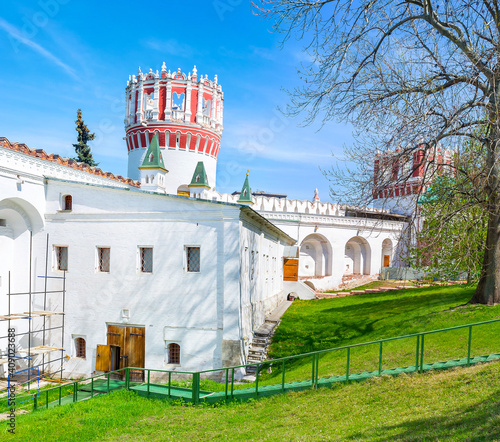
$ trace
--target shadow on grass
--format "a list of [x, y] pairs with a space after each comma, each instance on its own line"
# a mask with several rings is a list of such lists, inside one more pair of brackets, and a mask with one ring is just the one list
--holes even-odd
[[[413, 440], [457, 440], [478, 441], [493, 440], [498, 441], [500, 437], [500, 402], [499, 397], [500, 389], [486, 399], [471, 406], [465, 406], [461, 408], [454, 406], [453, 411], [445, 414], [444, 412], [438, 416], [416, 419], [394, 425], [371, 428], [364, 432], [351, 435], [348, 439], [357, 440], [379, 440], [390, 441]], [[387, 433], [394, 435], [389, 437]]]

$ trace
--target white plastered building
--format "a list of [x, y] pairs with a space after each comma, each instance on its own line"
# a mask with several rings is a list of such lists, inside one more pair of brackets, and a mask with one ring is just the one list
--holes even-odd
[[[380, 209], [361, 209], [320, 202], [317, 192], [311, 201], [290, 200], [283, 196], [252, 195], [248, 174], [240, 194], [219, 194], [215, 188], [215, 170], [222, 132], [223, 95], [219, 83], [195, 74], [170, 73], [163, 65], [161, 73], [132, 76], [126, 88], [127, 107], [125, 124], [130, 175], [138, 182], [0, 138], [0, 314], [49, 311], [64, 312], [64, 317], [41, 315], [36, 322], [24, 317], [9, 321], [17, 332], [17, 370], [63, 358], [64, 377], [77, 377], [128, 366], [178, 370], [202, 370], [246, 363], [253, 332], [265, 322], [265, 317], [292, 293], [307, 299], [315, 298], [315, 290], [336, 289], [345, 279], [362, 276], [375, 277], [383, 267], [397, 262], [399, 238], [406, 225], [405, 218]], [[47, 346], [56, 350], [32, 355], [29, 364], [22, 350]], [[66, 297], [46, 296], [46, 292], [56, 291], [64, 280]], [[6, 296], [15, 292], [32, 293], [29, 307], [24, 296]], [[0, 321], [0, 336], [6, 336], [7, 321]], [[42, 324], [49, 332], [41, 337]]]

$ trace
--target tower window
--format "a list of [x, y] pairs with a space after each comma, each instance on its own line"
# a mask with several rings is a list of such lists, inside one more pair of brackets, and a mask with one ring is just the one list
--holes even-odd
[[99, 272], [109, 273], [110, 271], [110, 248], [99, 247], [97, 250], [97, 268]]
[[65, 195], [63, 199], [63, 210], [67, 211], [71, 211], [72, 209], [72, 196], [70, 195]]
[[79, 337], [75, 339], [75, 356], [79, 358], [86, 358], [86, 342], [84, 338]]
[[55, 266], [57, 270], [63, 271], [67, 271], [68, 269], [68, 247], [64, 246], [56, 246], [54, 250], [55, 252]]
[[180, 345], [175, 343], [169, 343], [167, 347], [167, 356], [168, 364], [174, 364], [179, 365], [180, 363]]
[[200, 247], [186, 247], [186, 252], [187, 272], [191, 272], [198, 273], [200, 272]]
[[141, 247], [139, 248], [140, 260], [139, 266], [141, 274], [142, 273], [152, 273], [153, 269], [153, 248], [149, 247]]
[[180, 142], [181, 136], [180, 132], [177, 132], [176, 135], [176, 148], [179, 148], [180, 146]]

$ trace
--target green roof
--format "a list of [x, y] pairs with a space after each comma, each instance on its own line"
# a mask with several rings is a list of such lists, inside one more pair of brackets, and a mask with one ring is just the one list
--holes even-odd
[[158, 141], [158, 136], [156, 132], [151, 141], [148, 149], [146, 153], [142, 164], [138, 169], [160, 169], [166, 172], [168, 172], [165, 167], [161, 153]]
[[203, 161], [201, 161], [197, 163], [191, 182], [188, 187], [203, 187], [210, 188], [209, 184]]
[[237, 202], [240, 203], [253, 203], [252, 198], [251, 187], [250, 189], [248, 175], [249, 175], [249, 171], [248, 169], [246, 176], [246, 178], [241, 191], [239, 198]]

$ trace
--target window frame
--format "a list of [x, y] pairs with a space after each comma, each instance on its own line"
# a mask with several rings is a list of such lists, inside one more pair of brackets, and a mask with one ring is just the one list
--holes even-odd
[[[181, 366], [182, 356], [182, 347], [181, 342], [177, 341], [165, 341], [165, 365], [170, 366]], [[175, 355], [177, 359], [173, 361], [172, 360], [172, 351], [171, 346], [176, 346], [177, 348], [177, 352]]]
[[[96, 272], [99, 273], [110, 273], [111, 264], [111, 260], [110, 251], [111, 247], [109, 246], [96, 246]], [[107, 265], [107, 270], [103, 270], [102, 266], [101, 253], [102, 250], [108, 250]]]
[[[72, 196], [71, 194], [64, 194], [63, 196], [62, 194], [61, 205], [61, 210], [65, 212], [71, 212], [73, 207], [73, 203]], [[68, 203], [69, 200], [69, 204]]]
[[[54, 271], [67, 272], [69, 271], [69, 247], [66, 245], [53, 245], [53, 254], [54, 260], [53, 269]], [[61, 264], [62, 260], [59, 252], [63, 250], [63, 248], [66, 252], [66, 258], [65, 256], [66, 264], [66, 268], [62, 268]]]
[[[197, 274], [201, 273], [201, 246], [199, 245], [185, 245], [184, 248], [184, 269], [185, 273], [193, 274]], [[190, 270], [189, 267], [190, 262], [189, 257], [189, 250], [191, 249], [198, 249], [199, 251], [199, 255], [198, 270]]]
[[[87, 341], [86, 343], [87, 340], [85, 335], [73, 335], [74, 353], [74, 357], [77, 358], [82, 359], [86, 359]], [[83, 342], [83, 357], [80, 352], [81, 348], [80, 344], [79, 344], [82, 340]]]
[[[137, 272], [140, 274], [152, 274], [154, 269], [154, 250], [153, 246], [141, 245], [142, 246], [138, 246], [137, 255]], [[143, 250], [145, 250], [146, 249], [150, 249], [151, 251], [151, 264], [150, 269], [149, 271], [145, 270], [143, 257]]]

